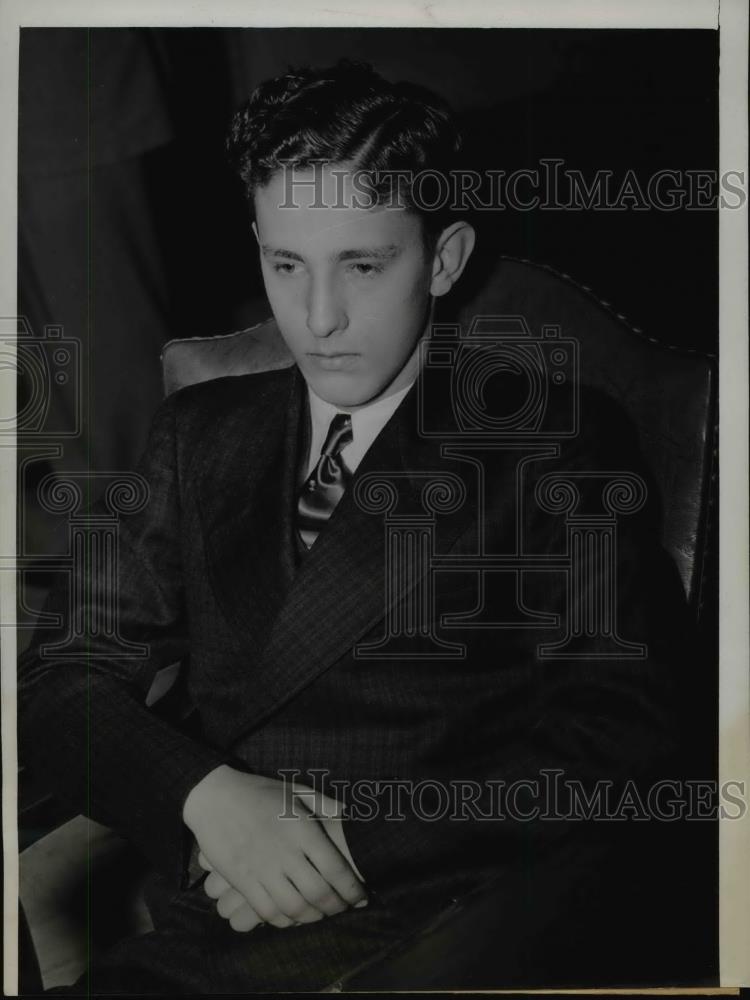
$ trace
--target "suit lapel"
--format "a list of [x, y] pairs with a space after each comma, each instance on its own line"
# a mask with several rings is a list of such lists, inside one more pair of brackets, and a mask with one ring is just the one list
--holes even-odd
[[292, 530], [296, 488], [298, 439], [305, 384], [295, 367], [279, 385], [232, 414], [230, 425], [225, 430], [226, 448], [218, 450], [205, 465], [199, 500], [208, 554], [208, 566], [214, 593], [224, 613], [258, 655], [266, 641], [270, 626], [286, 599], [295, 571], [295, 554]]
[[[355, 498], [356, 484], [369, 474], [379, 473], [398, 484], [398, 513], [411, 517], [425, 514], [419, 498], [425, 473], [445, 471], [446, 461], [441, 455], [440, 444], [419, 436], [417, 416], [418, 394], [415, 385], [364, 457], [350, 486], [290, 584], [270, 630], [257, 674], [263, 681], [253, 693], [245, 714], [237, 719], [233, 739], [262, 722], [355, 645], [386, 614], [385, 547], [385, 514], [366, 512]], [[475, 505], [466, 502], [458, 511], [440, 519], [439, 547], [443, 552], [475, 517]]]

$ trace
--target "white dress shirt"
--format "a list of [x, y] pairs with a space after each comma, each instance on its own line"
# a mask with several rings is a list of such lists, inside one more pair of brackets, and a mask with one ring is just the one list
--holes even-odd
[[412, 386], [413, 382], [404, 388], [388, 396], [353, 410], [338, 407], [322, 399], [308, 386], [308, 395], [311, 424], [311, 441], [306, 476], [310, 474], [318, 461], [332, 420], [337, 413], [344, 412], [350, 413], [351, 418], [353, 439], [340, 453], [347, 469], [353, 474], [367, 451]]

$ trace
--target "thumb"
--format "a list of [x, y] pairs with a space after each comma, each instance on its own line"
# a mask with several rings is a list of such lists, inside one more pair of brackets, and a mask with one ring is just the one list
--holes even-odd
[[345, 811], [342, 803], [307, 786], [295, 783], [293, 791], [294, 797], [299, 797], [315, 818], [319, 819], [328, 837], [347, 861], [363, 885], [365, 881], [351, 854], [346, 839], [342, 821], [345, 817]]

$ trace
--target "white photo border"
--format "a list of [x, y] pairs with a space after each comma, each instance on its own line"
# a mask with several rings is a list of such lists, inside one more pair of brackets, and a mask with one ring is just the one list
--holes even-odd
[[[17, 316], [17, 144], [19, 27], [24, 26], [366, 27], [631, 28], [700, 28], [720, 31], [720, 171], [743, 170], [747, 190], [748, 140], [748, 12], [743, 0], [533, 0], [526, 3], [497, 0], [433, 0], [429, 3], [382, 0], [376, 6], [368, 0], [326, 0], [324, 11], [304, 0], [199, 0], [0, 0], [0, 222], [0, 318]], [[748, 556], [750, 545], [748, 520], [748, 222], [746, 197], [741, 208], [720, 212], [720, 420], [723, 454], [728, 456], [721, 469], [720, 512], [720, 690], [719, 697], [720, 753], [719, 781], [742, 780], [750, 788], [750, 662]], [[6, 996], [18, 993], [17, 928], [18, 871], [16, 705], [16, 638], [13, 627], [0, 628], [2, 712], [2, 814], [4, 877], [4, 989]], [[729, 988], [750, 983], [750, 816], [720, 824], [720, 984]], [[0, 561], [16, 552], [15, 448], [0, 446]], [[11, 358], [1, 364], [0, 420], [11, 420], [16, 413], [15, 376]], [[15, 574], [3, 571], [0, 575], [0, 622], [15, 619]]]

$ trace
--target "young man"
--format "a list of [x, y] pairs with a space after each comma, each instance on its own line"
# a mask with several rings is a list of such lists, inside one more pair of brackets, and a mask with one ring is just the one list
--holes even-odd
[[[262, 85], [233, 122], [229, 148], [246, 185], [269, 303], [295, 364], [284, 370], [215, 380], [178, 391], [160, 407], [140, 470], [150, 490], [145, 507], [120, 521], [118, 579], [86, 595], [82, 613], [90, 618], [115, 601], [121, 638], [148, 646], [148, 658], [125, 658], [111, 635], [91, 631], [77, 658], [43, 649], [66, 633], [72, 593], [86, 593], [85, 580], [53, 595], [48, 609], [61, 614], [60, 636], [42, 629], [21, 664], [20, 723], [25, 756], [75, 807], [121, 832], [142, 849], [157, 870], [148, 897], [156, 929], [95, 962], [85, 985], [95, 993], [242, 992], [325, 988], [413, 933], [455, 899], [494, 877], [554, 852], [568, 826], [539, 820], [532, 789], [541, 772], [560, 770], [581, 781], [643, 776], [671, 750], [670, 649], [662, 616], [676, 585], [645, 532], [623, 527], [617, 610], [621, 636], [643, 646], [643, 656], [543, 659], [538, 648], [558, 637], [545, 626], [566, 608], [565, 573], [529, 573], [518, 605], [530, 614], [523, 627], [487, 626], [502, 588], [489, 592], [477, 576], [476, 553], [513, 553], [521, 529], [526, 553], [543, 557], [564, 551], [564, 523], [530, 501], [517, 511], [517, 453], [491, 446], [478, 458], [441, 447], [455, 426], [455, 404], [441, 368], [423, 364], [434, 304], [458, 282], [474, 248], [474, 232], [464, 219], [420, 209], [408, 179], [424, 168], [449, 170], [459, 144], [455, 124], [441, 101], [413, 86], [388, 83], [367, 67], [342, 64], [329, 70], [295, 72]], [[183, 659], [187, 686], [201, 734], [190, 738], [146, 708], [143, 701], [157, 669]], [[586, 434], [526, 462], [525, 493], [546, 474], [606, 467]], [[433, 574], [415, 547], [405, 554], [385, 546], [393, 516], [454, 563]], [[414, 592], [430, 596], [403, 649], [387, 644], [399, 614], [414, 614]], [[492, 793], [515, 783], [515, 810], [494, 816]], [[443, 809], [444, 795], [458, 787], [470, 791], [469, 808]], [[515, 957], [499, 949], [498, 985]], [[465, 618], [459, 632], [444, 628], [446, 615]], [[548, 411], [565, 405], [548, 386]]]

